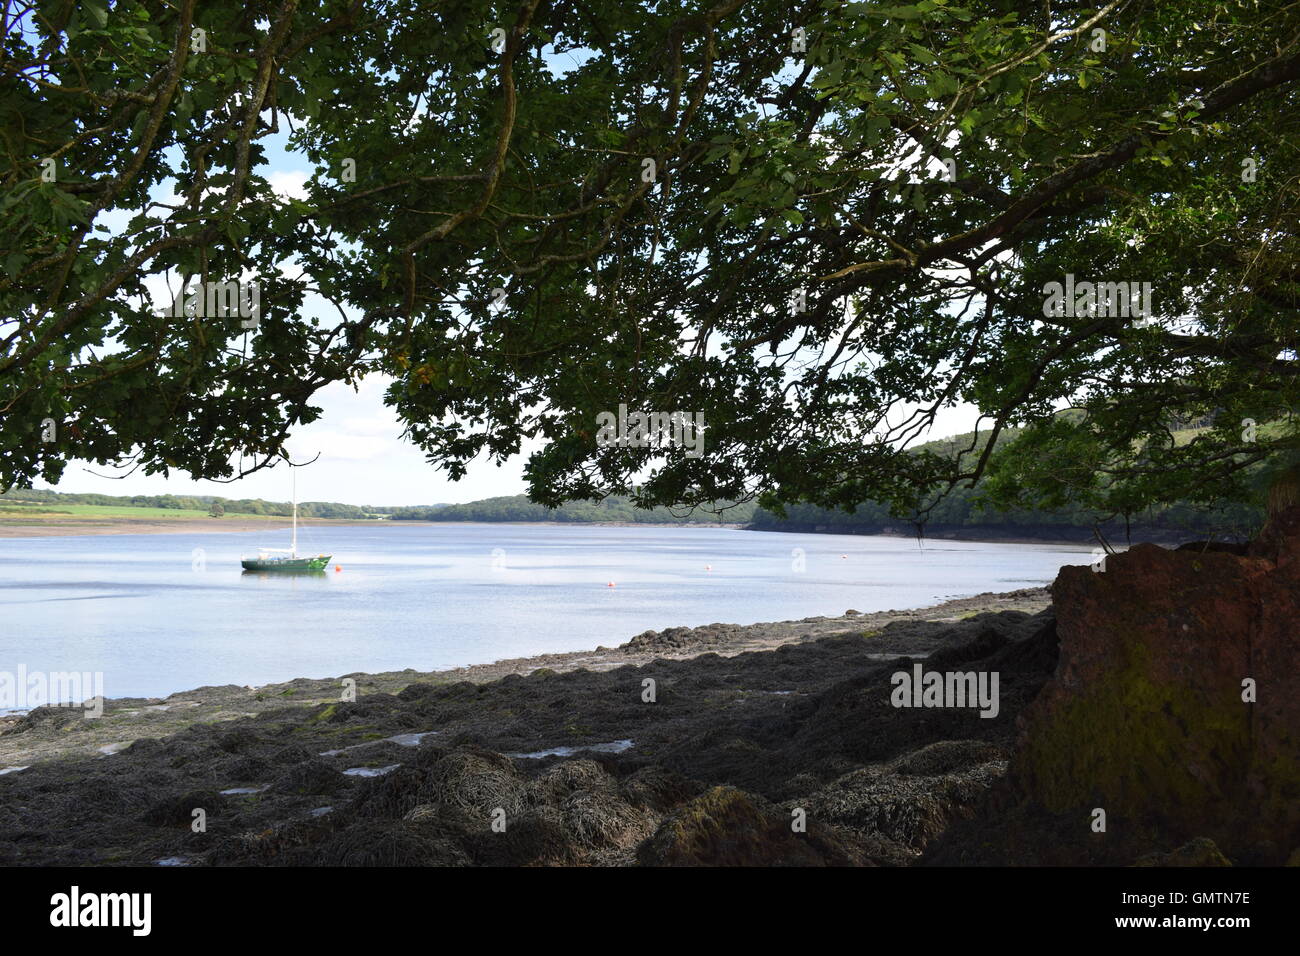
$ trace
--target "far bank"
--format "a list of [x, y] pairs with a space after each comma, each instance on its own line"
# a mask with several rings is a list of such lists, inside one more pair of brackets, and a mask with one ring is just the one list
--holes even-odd
[[[1098, 540], [1091, 530], [1048, 526], [1021, 527], [1017, 526], [937, 527], [923, 529], [922, 534], [902, 526], [861, 529], [796, 523], [779, 527], [736, 523], [593, 521], [493, 521], [391, 520], [299, 518], [299, 526], [324, 527], [413, 527], [445, 525], [498, 525], [505, 526], [703, 528], [794, 534], [813, 534], [918, 538], [923, 541], [954, 540], [974, 543], [1096, 545]], [[171, 518], [114, 516], [108, 517], [57, 516], [34, 518], [25, 516], [18, 519], [0, 517], [0, 539], [38, 538], [72, 536], [275, 532], [289, 529], [290, 521], [282, 516], [202, 518], [184, 517]], [[1190, 539], [1193, 534], [1162, 529], [1133, 529], [1131, 543], [1148, 542], [1173, 546]], [[1108, 542], [1115, 547], [1127, 546], [1131, 541], [1108, 536]]]

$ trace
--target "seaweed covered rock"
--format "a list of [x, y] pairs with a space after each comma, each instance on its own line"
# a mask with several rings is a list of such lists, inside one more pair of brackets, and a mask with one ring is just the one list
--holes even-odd
[[1143, 856], [1133, 865], [1140, 867], [1228, 867], [1232, 865], [1223, 855], [1212, 840], [1203, 837], [1195, 839], [1168, 853], [1156, 853]]
[[430, 799], [446, 808], [459, 810], [480, 820], [484, 827], [489, 826], [493, 814], [500, 810], [510, 817], [518, 815], [525, 807], [525, 783], [510, 759], [498, 753], [482, 750], [463, 749], [450, 753], [432, 766], [428, 772], [426, 785]]
[[565, 798], [560, 808], [565, 829], [579, 846], [586, 849], [621, 848], [632, 848], [648, 835], [653, 827], [654, 818], [650, 814], [632, 807], [619, 798], [615, 791], [578, 791]]
[[862, 865], [870, 862], [847, 834], [810, 820], [805, 833], [793, 832], [791, 818], [768, 806], [759, 798], [728, 786], [716, 786], [684, 805], [662, 822], [655, 833], [637, 849], [637, 860], [646, 866], [833, 866]]
[[881, 865], [910, 865], [934, 838], [943, 833], [954, 821], [973, 817], [980, 802], [1006, 770], [1006, 759], [1000, 748], [982, 741], [939, 741], [885, 764], [856, 769], [802, 800], [810, 818], [851, 829], [874, 839], [876, 846], [869, 855]]
[[315, 863], [330, 866], [367, 867], [460, 866], [469, 865], [470, 859], [457, 842], [440, 835], [416, 822], [365, 820], [331, 835], [316, 852]]
[[189, 827], [194, 818], [194, 811], [201, 808], [205, 814], [217, 814], [227, 806], [228, 801], [218, 793], [211, 791], [191, 791], [179, 795], [162, 797], [151, 804], [141, 817], [141, 821], [149, 825], [159, 827]]
[[291, 765], [274, 784], [274, 790], [278, 793], [301, 795], [326, 795], [336, 792], [347, 782], [345, 777], [335, 768], [317, 758], [311, 758], [305, 761]]
[[480, 828], [465, 834], [465, 843], [470, 848], [474, 861], [480, 865], [512, 866], [566, 865], [578, 861], [573, 841], [566, 829], [560, 811], [547, 805], [528, 809], [507, 821], [504, 829]]
[[44, 726], [61, 730], [77, 728], [77, 721], [84, 719], [84, 711], [79, 708], [44, 705], [36, 707], [15, 719], [7, 720], [4, 725], [0, 725], [0, 735], [14, 735], [21, 734], [38, 727]]
[[527, 785], [527, 801], [536, 804], [548, 803], [557, 804], [574, 793], [587, 791], [608, 792], [617, 786], [615, 779], [598, 763], [590, 759], [580, 758], [559, 762], [547, 768]]
[[632, 805], [662, 813], [697, 795], [703, 786], [659, 765], [650, 765], [637, 770], [620, 783], [620, 790], [625, 800]]
[[1155, 828], [1173, 839], [1210, 838], [1230, 856], [1252, 862], [1278, 865], [1300, 840], [1300, 645], [1295, 628], [1300, 616], [1300, 509], [1293, 508], [1276, 517], [1246, 557], [1220, 552], [1172, 551], [1146, 544], [1107, 558], [1103, 572], [1084, 567], [1063, 567], [1053, 588], [1061, 657], [1056, 674], [1021, 718], [1022, 740], [1012, 763], [1012, 782], [1021, 795], [1054, 814], [1077, 814], [1083, 828], [1096, 808], [1104, 809], [1117, 839], [1137, 828]]

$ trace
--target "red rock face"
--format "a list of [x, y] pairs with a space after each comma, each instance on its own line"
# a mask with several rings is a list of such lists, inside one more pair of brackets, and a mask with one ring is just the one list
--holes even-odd
[[[1034, 802], [1055, 813], [1079, 813], [1080, 827], [1088, 827], [1094, 807], [1106, 810], [1108, 830], [1097, 839], [1123, 839], [1128, 827], [1154, 829], [1176, 840], [1207, 836], [1239, 861], [1281, 863], [1300, 842], [1300, 507], [1276, 518], [1246, 556], [1167, 550], [1148, 544], [1108, 558], [1101, 573], [1086, 567], [1063, 567], [1053, 588], [1061, 652], [1057, 672], [1021, 718], [1021, 743], [1011, 767], [1012, 782]], [[1246, 679], [1255, 681], [1255, 703], [1242, 701]]]

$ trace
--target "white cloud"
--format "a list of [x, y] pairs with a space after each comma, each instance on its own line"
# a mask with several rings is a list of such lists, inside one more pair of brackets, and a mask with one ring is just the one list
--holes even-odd
[[278, 170], [271, 173], [267, 178], [272, 189], [278, 196], [303, 200], [307, 199], [306, 183], [309, 177], [305, 171], [299, 170]]
[[319, 451], [321, 461], [370, 461], [390, 455], [393, 450], [392, 441], [376, 436], [351, 435], [336, 431], [319, 431], [307, 436], [306, 432], [297, 439], [290, 442], [291, 452], [297, 460], [301, 457], [296, 448], [310, 447], [314, 451], [300, 460], [312, 457]]
[[341, 422], [341, 431], [346, 434], [357, 436], [371, 436], [392, 437], [398, 435], [403, 430], [397, 419], [396, 412], [389, 414], [381, 414], [370, 417], [348, 417]]

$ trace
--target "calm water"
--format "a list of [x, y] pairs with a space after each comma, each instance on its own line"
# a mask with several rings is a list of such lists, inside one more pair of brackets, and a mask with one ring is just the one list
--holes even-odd
[[536, 654], [616, 645], [645, 630], [720, 622], [745, 623], [925, 606], [953, 597], [1042, 585], [1064, 564], [1088, 564], [1090, 551], [1052, 546], [917, 541], [897, 538], [748, 532], [723, 529], [450, 524], [430, 526], [304, 527], [299, 550], [331, 552], [342, 571], [316, 576], [243, 574], [237, 559], [260, 546], [287, 547], [287, 533], [126, 535], [0, 539], [0, 671], [101, 671], [105, 696], [161, 696], [207, 684], [255, 685], [292, 679], [411, 668], [433, 670]]

